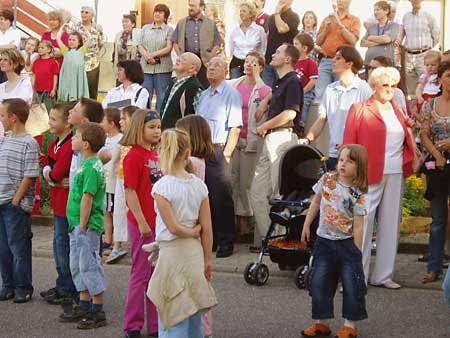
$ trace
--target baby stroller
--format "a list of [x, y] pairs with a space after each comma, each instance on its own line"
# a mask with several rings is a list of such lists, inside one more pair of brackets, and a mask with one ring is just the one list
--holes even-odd
[[[281, 199], [275, 199], [270, 202], [271, 206], [270, 216], [271, 222], [266, 235], [263, 239], [258, 260], [247, 264], [244, 271], [244, 279], [248, 284], [260, 286], [265, 284], [269, 277], [268, 266], [262, 263], [264, 256], [269, 256], [271, 261], [278, 264], [280, 270], [290, 269], [295, 270], [295, 283], [299, 289], [308, 288], [309, 279], [311, 268], [313, 244], [318, 224], [318, 216], [311, 226], [311, 240], [306, 247], [300, 241], [301, 234], [306, 216], [306, 212], [311, 203], [312, 187], [326, 170], [323, 154], [315, 148], [309, 145], [297, 145], [288, 149], [282, 158], [280, 164], [280, 191]], [[276, 230], [281, 228], [281, 234]]]

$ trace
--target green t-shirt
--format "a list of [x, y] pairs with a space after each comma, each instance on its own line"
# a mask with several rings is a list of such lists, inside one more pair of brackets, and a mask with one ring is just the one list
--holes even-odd
[[69, 232], [72, 232], [76, 226], [80, 224], [80, 206], [83, 194], [88, 193], [93, 196], [93, 202], [91, 212], [88, 223], [87, 228], [95, 231], [100, 234], [102, 234], [104, 227], [104, 209], [105, 181], [103, 171], [103, 166], [98, 157], [93, 157], [83, 161], [80, 167], [77, 171], [74, 177], [73, 184], [70, 190], [67, 207], [67, 216], [69, 224]]

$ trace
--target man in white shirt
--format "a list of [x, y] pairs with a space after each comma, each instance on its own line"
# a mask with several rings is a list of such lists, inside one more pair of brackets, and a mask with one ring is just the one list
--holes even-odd
[[417, 84], [417, 79], [426, 71], [424, 63], [424, 56], [427, 51], [437, 46], [440, 38], [440, 31], [435, 18], [429, 13], [423, 10], [421, 6], [423, 0], [410, 0], [412, 7], [412, 11], [405, 14], [403, 18], [403, 33], [398, 41], [403, 42], [403, 46], [405, 50], [405, 63], [407, 87], [409, 95], [414, 97]]

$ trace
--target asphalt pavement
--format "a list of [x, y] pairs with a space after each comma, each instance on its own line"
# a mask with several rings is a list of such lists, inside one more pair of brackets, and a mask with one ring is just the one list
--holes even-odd
[[[272, 276], [266, 286], [258, 287], [247, 285], [239, 273], [226, 273], [216, 272], [214, 276], [213, 284], [220, 304], [214, 309], [214, 338], [299, 338], [301, 329], [310, 324], [311, 301], [306, 291], [297, 289], [290, 278]], [[36, 292], [31, 302], [24, 304], [15, 304], [10, 301], [0, 303], [0, 338], [31, 338], [35, 337], [56, 338], [82, 338], [99, 337], [118, 338], [123, 336], [121, 328], [130, 267], [126, 265], [105, 266], [105, 270], [108, 286], [105, 296], [105, 309], [109, 325], [105, 327], [90, 331], [81, 331], [76, 329], [76, 324], [63, 324], [56, 321], [61, 307], [49, 305], [40, 299], [38, 292], [52, 286], [56, 275], [52, 259], [39, 257], [35, 257], [33, 263], [33, 275]], [[382, 338], [450, 338], [450, 312], [441, 291], [410, 288], [403, 288], [396, 291], [370, 287], [367, 299], [369, 319], [359, 323], [359, 337]], [[334, 333], [342, 323], [339, 319], [342, 299], [339, 293], [335, 300], [335, 315], [339, 318], [330, 322]]]

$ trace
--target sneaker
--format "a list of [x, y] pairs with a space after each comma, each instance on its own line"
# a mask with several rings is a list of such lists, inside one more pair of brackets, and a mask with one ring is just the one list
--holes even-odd
[[73, 298], [67, 295], [60, 295], [57, 291], [55, 294], [51, 294], [47, 295], [48, 296], [44, 298], [46, 302], [52, 305], [60, 305], [65, 304], [68, 302], [72, 302], [73, 300]]
[[15, 294], [13, 301], [15, 303], [25, 303], [30, 301], [32, 297], [32, 292], [28, 292], [27, 294], [21, 295]]
[[95, 312], [89, 311], [88, 315], [87, 315], [78, 323], [77, 328], [80, 329], [92, 329], [101, 327], [106, 325], [106, 319], [105, 312], [103, 311]]
[[57, 291], [56, 287], [52, 288], [48, 289], [50, 290], [42, 291], [40, 292], [40, 296], [45, 299], [46, 299], [47, 296], [51, 294], [55, 294]]
[[126, 338], [141, 338], [142, 336], [140, 332], [141, 331], [127, 331], [125, 337]]
[[13, 289], [5, 288], [1, 288], [0, 291], [0, 301], [5, 301], [14, 298], [14, 291]]
[[120, 258], [124, 257], [127, 253], [123, 248], [119, 248], [117, 249], [113, 249], [110, 254], [108, 258], [109, 259], [106, 259], [105, 263], [108, 264], [116, 263]]
[[61, 314], [60, 313], [59, 320], [61, 322], [77, 322], [81, 320], [89, 314], [89, 310], [88, 309], [84, 309], [79, 306], [75, 306], [67, 311], [66, 313], [66, 311]]

